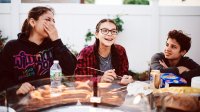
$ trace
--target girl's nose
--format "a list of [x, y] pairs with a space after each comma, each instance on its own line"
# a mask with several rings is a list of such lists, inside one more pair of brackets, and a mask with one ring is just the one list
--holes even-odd
[[111, 36], [112, 35], [111, 30], [110, 32], [109, 30], [107, 35]]
[[167, 45], [165, 49], [168, 51], [170, 50], [170, 47], [168, 46]]
[[50, 24], [53, 24], [56, 23], [52, 20], [51, 19]]

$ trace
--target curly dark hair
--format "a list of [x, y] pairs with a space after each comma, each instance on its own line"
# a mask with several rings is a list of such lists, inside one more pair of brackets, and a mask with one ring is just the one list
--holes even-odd
[[177, 41], [180, 46], [181, 50], [182, 51], [186, 50], [186, 52], [188, 52], [191, 46], [191, 38], [185, 34], [180, 30], [171, 30], [173, 31], [169, 31], [167, 41], [169, 38], [174, 39]]

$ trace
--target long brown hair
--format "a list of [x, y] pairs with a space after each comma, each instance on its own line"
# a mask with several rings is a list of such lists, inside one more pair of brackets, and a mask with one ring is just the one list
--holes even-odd
[[43, 15], [43, 14], [48, 12], [49, 11], [53, 13], [54, 15], [54, 9], [52, 8], [47, 7], [43, 6], [39, 6], [32, 8], [29, 12], [28, 14], [28, 18], [24, 21], [21, 31], [21, 33], [26, 34], [24, 35], [28, 38], [29, 37], [31, 32], [33, 28], [32, 27], [29, 23], [29, 19], [32, 18], [35, 20], [38, 20], [41, 15]]
[[96, 26], [96, 32], [99, 32], [100, 28], [99, 30], [101, 24], [105, 22], [109, 22], [114, 24], [116, 26], [116, 30], [118, 30], [118, 28], [115, 22], [111, 19], [103, 19], [101, 20], [100, 20]]
[[[115, 60], [119, 60], [119, 58], [120, 58], [117, 50], [116, 49], [114, 43], [111, 47], [111, 52], [112, 60], [111, 61], [112, 65], [118, 75], [119, 71], [119, 66], [121, 66], [119, 61], [113, 61]], [[94, 46], [94, 54], [96, 58], [97, 62], [97, 67], [95, 68], [100, 68], [99, 65], [100, 61], [98, 57], [99, 56], [98, 52], [99, 46], [100, 41], [99, 43], [99, 39], [96, 38], [96, 40]], [[100, 28], [100, 25], [105, 22], [109, 22], [114, 24], [116, 26], [116, 30], [118, 30], [116, 23], [111, 19], [103, 19], [99, 21], [96, 26], [96, 33], [99, 32]]]

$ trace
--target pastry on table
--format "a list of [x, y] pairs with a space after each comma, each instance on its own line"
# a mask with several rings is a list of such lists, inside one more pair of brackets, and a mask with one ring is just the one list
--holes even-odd
[[196, 88], [186, 87], [170, 87], [168, 88], [164, 88], [158, 89], [153, 92], [155, 104], [158, 107], [162, 107], [174, 110], [175, 111], [179, 110], [187, 112], [199, 112], [200, 108], [200, 99], [199, 101], [200, 93], [200, 89]]
[[84, 82], [82, 81], [75, 81], [75, 88], [78, 89], [85, 89], [91, 91], [92, 91], [92, 89], [90, 85], [90, 81], [89, 80]]

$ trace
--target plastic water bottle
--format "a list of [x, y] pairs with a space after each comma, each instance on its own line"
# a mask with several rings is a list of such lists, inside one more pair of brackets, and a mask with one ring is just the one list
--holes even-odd
[[51, 96], [55, 97], [53, 96], [59, 96], [61, 93], [61, 89], [60, 89], [62, 77], [62, 70], [59, 64], [59, 61], [57, 60], [55, 60], [54, 59], [53, 64], [50, 69], [50, 74], [51, 84], [51, 88], [50, 93], [51, 91]]

